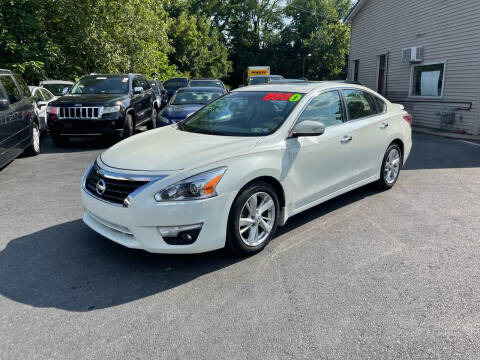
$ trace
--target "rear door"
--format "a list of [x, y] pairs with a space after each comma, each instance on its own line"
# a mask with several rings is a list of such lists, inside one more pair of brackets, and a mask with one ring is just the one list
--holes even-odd
[[31, 136], [31, 119], [33, 108], [30, 98], [30, 92], [24, 94], [18, 86], [11, 75], [8, 74], [0, 75], [0, 83], [2, 84], [6, 98], [10, 101], [10, 107], [8, 111], [3, 111], [1, 115], [2, 119], [2, 131], [1, 139], [2, 157], [14, 158], [20, 154], [28, 144]]
[[359, 182], [369, 179], [373, 180], [374, 177], [378, 177], [385, 150], [386, 150], [390, 130], [387, 115], [383, 108], [376, 104], [374, 95], [369, 92], [357, 89], [344, 89], [343, 92], [349, 117], [349, 121], [352, 128], [352, 135], [354, 139], [355, 151], [353, 166], [353, 182]]
[[339, 91], [329, 91], [318, 95], [312, 99], [298, 119], [297, 123], [308, 120], [317, 121], [325, 125], [325, 133], [319, 136], [312, 136], [287, 139], [287, 146], [292, 164], [292, 168], [288, 175], [292, 177], [292, 182], [295, 186], [294, 210], [297, 212], [321, 199], [345, 188], [351, 184], [352, 170], [352, 163], [355, 151], [351, 139], [350, 125], [346, 120], [344, 106]]

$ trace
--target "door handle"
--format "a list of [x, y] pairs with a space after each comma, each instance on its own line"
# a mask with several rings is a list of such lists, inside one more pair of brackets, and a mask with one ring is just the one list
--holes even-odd
[[345, 136], [339, 141], [342, 143], [348, 143], [353, 140], [353, 137], [351, 136]]
[[389, 125], [388, 122], [383, 122], [380, 127], [380, 129], [384, 129], [388, 128]]

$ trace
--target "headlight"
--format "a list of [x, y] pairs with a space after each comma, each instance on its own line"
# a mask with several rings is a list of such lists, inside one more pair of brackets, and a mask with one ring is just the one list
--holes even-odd
[[118, 112], [120, 112], [121, 108], [118, 104], [117, 106], [104, 107], [103, 110], [103, 114], [113, 113]]
[[178, 182], [155, 194], [154, 198], [157, 202], [168, 201], [196, 200], [209, 198], [217, 196], [216, 189], [217, 184], [219, 183], [227, 168], [226, 167], [223, 167], [208, 171]]
[[52, 114], [57, 114], [57, 107], [53, 106], [48, 106], [47, 109], [47, 113]]

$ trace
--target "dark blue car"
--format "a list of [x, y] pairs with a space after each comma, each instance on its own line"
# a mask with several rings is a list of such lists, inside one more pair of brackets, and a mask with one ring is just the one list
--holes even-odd
[[226, 90], [216, 87], [187, 87], [178, 89], [167, 105], [158, 115], [158, 126], [163, 126], [172, 124], [183, 120], [187, 117], [201, 108], [205, 105], [226, 93]]

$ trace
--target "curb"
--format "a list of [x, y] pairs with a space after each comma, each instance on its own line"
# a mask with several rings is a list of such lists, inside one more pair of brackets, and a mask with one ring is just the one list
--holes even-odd
[[423, 128], [416, 127], [412, 127], [412, 131], [415, 133], [426, 134], [436, 136], [453, 139], [471, 140], [476, 141], [480, 141], [480, 136], [468, 135], [452, 133], [447, 132], [443, 131], [434, 130]]

